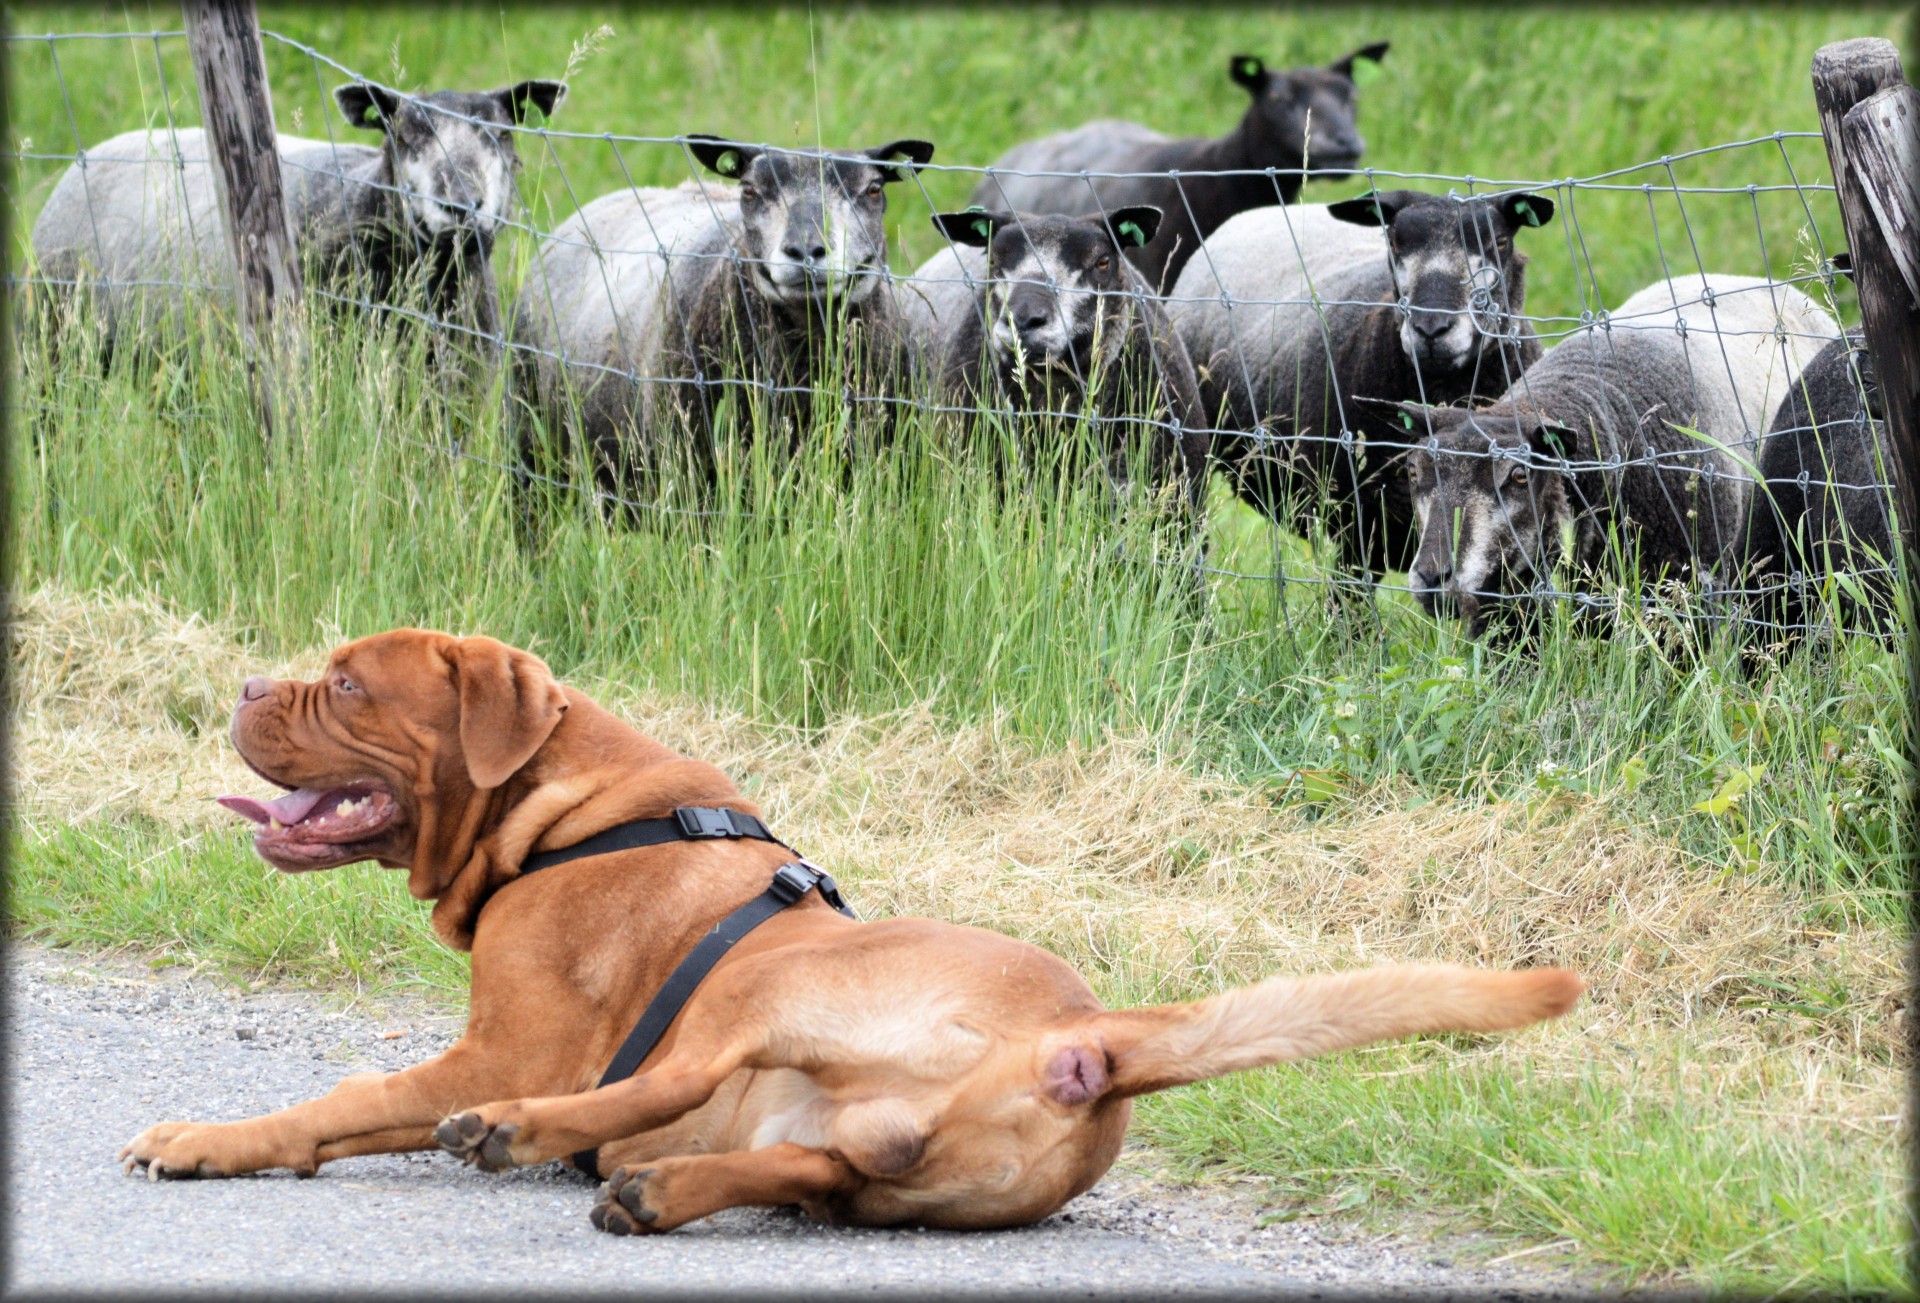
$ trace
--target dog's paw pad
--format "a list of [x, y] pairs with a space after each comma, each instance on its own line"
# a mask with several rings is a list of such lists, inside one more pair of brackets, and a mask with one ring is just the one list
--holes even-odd
[[435, 1141], [450, 1154], [485, 1171], [500, 1171], [515, 1166], [509, 1148], [519, 1132], [517, 1124], [505, 1123], [490, 1127], [477, 1113], [467, 1112], [448, 1117], [437, 1126], [434, 1133]]
[[620, 1236], [648, 1232], [658, 1217], [658, 1211], [648, 1205], [646, 1197], [648, 1180], [655, 1172], [651, 1168], [635, 1170], [623, 1167], [616, 1170], [603, 1187], [599, 1199], [590, 1214], [590, 1222], [598, 1229]]

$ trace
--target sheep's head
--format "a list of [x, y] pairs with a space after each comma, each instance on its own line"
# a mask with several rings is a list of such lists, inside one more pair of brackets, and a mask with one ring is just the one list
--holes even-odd
[[1094, 368], [1097, 350], [1117, 350], [1130, 320], [1137, 280], [1129, 271], [1124, 252], [1147, 244], [1157, 233], [1163, 213], [1155, 206], [1121, 208], [1103, 217], [999, 213], [977, 209], [934, 215], [933, 224], [955, 243], [988, 249], [988, 281], [981, 293], [990, 331], [988, 346], [996, 366], [1008, 366], [1018, 357], [1034, 368], [1059, 367], [1084, 382]]
[[[1468, 370], [1514, 333], [1513, 316], [1524, 310], [1524, 256], [1515, 249], [1514, 238], [1520, 229], [1547, 225], [1556, 209], [1551, 199], [1525, 192], [1463, 199], [1408, 190], [1379, 192], [1329, 205], [1328, 216], [1354, 224], [1385, 228], [1395, 293], [1404, 311], [1399, 335], [1406, 355], [1421, 372], [1438, 376]], [[1499, 389], [1518, 377], [1495, 376]]]
[[1367, 146], [1357, 127], [1357, 95], [1354, 73], [1356, 59], [1379, 63], [1390, 47], [1383, 41], [1359, 48], [1324, 67], [1304, 67], [1281, 71], [1269, 70], [1258, 56], [1236, 55], [1229, 60], [1230, 78], [1250, 93], [1253, 103], [1243, 127], [1249, 135], [1256, 166], [1287, 168], [1307, 167], [1321, 173], [1344, 174], [1357, 164]]
[[1502, 405], [1478, 411], [1360, 398], [1406, 431], [1408, 476], [1419, 534], [1419, 550], [1410, 572], [1411, 586], [1426, 612], [1437, 617], [1458, 613], [1473, 638], [1482, 635], [1499, 603], [1529, 588], [1536, 576], [1547, 574], [1562, 551], [1562, 526], [1571, 520], [1567, 460], [1576, 443], [1573, 431], [1538, 412]]
[[818, 304], [831, 298], [852, 305], [869, 298], [887, 274], [886, 185], [910, 178], [914, 166], [930, 161], [935, 147], [923, 141], [903, 140], [865, 150], [828, 151], [767, 149], [705, 135], [688, 136], [689, 151], [709, 170], [740, 183], [739, 196], [745, 254], [756, 289], [769, 300], [788, 309]]
[[438, 91], [414, 97], [368, 83], [351, 83], [335, 89], [336, 102], [350, 125], [383, 133], [402, 207], [414, 232], [430, 240], [475, 236], [487, 250], [498, 228], [510, 213], [514, 173], [520, 165], [509, 127], [525, 123], [534, 111], [549, 117], [567, 95], [565, 83], [531, 79], [500, 90], [484, 92]]

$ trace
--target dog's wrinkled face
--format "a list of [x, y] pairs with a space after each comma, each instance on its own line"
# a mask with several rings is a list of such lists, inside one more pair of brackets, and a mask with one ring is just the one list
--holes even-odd
[[286, 871], [317, 870], [371, 859], [389, 867], [413, 867], [447, 831], [473, 796], [497, 788], [522, 768], [558, 724], [567, 698], [539, 659], [486, 638], [464, 638], [417, 630], [399, 630], [358, 640], [334, 651], [325, 674], [313, 682], [250, 677], [235, 708], [229, 736], [252, 770], [288, 791], [276, 799], [224, 796], [219, 803], [256, 822], [255, 849], [269, 864]]
[[336, 103], [352, 126], [383, 132], [404, 211], [418, 234], [430, 240], [468, 231], [487, 244], [510, 213], [514, 174], [520, 164], [508, 126], [525, 124], [537, 109], [542, 121], [556, 110], [568, 90], [562, 82], [532, 80], [491, 92], [438, 91], [418, 96], [404, 96], [370, 83], [350, 83], [335, 90]]
[[706, 136], [689, 136], [689, 149], [702, 164], [719, 175], [738, 181], [743, 244], [754, 286], [770, 301], [787, 308], [811, 305], [833, 296], [850, 305], [870, 297], [887, 274], [886, 186], [910, 177], [912, 166], [930, 160], [934, 146], [908, 139], [862, 151], [768, 150]]

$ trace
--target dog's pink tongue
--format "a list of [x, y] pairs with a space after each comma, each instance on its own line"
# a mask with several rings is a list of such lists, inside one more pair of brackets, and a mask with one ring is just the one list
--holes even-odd
[[267, 823], [272, 819], [284, 825], [296, 824], [305, 818], [326, 794], [324, 790], [302, 788], [271, 801], [264, 801], [244, 796], [223, 796], [217, 799], [218, 804], [257, 823]]

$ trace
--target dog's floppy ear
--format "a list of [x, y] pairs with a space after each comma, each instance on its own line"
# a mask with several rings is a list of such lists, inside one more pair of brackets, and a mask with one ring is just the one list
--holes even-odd
[[553, 732], [568, 706], [566, 695], [544, 662], [531, 654], [484, 636], [458, 639], [448, 653], [457, 684], [460, 706], [459, 736], [469, 774], [476, 787], [483, 790], [499, 787], [521, 769]]

